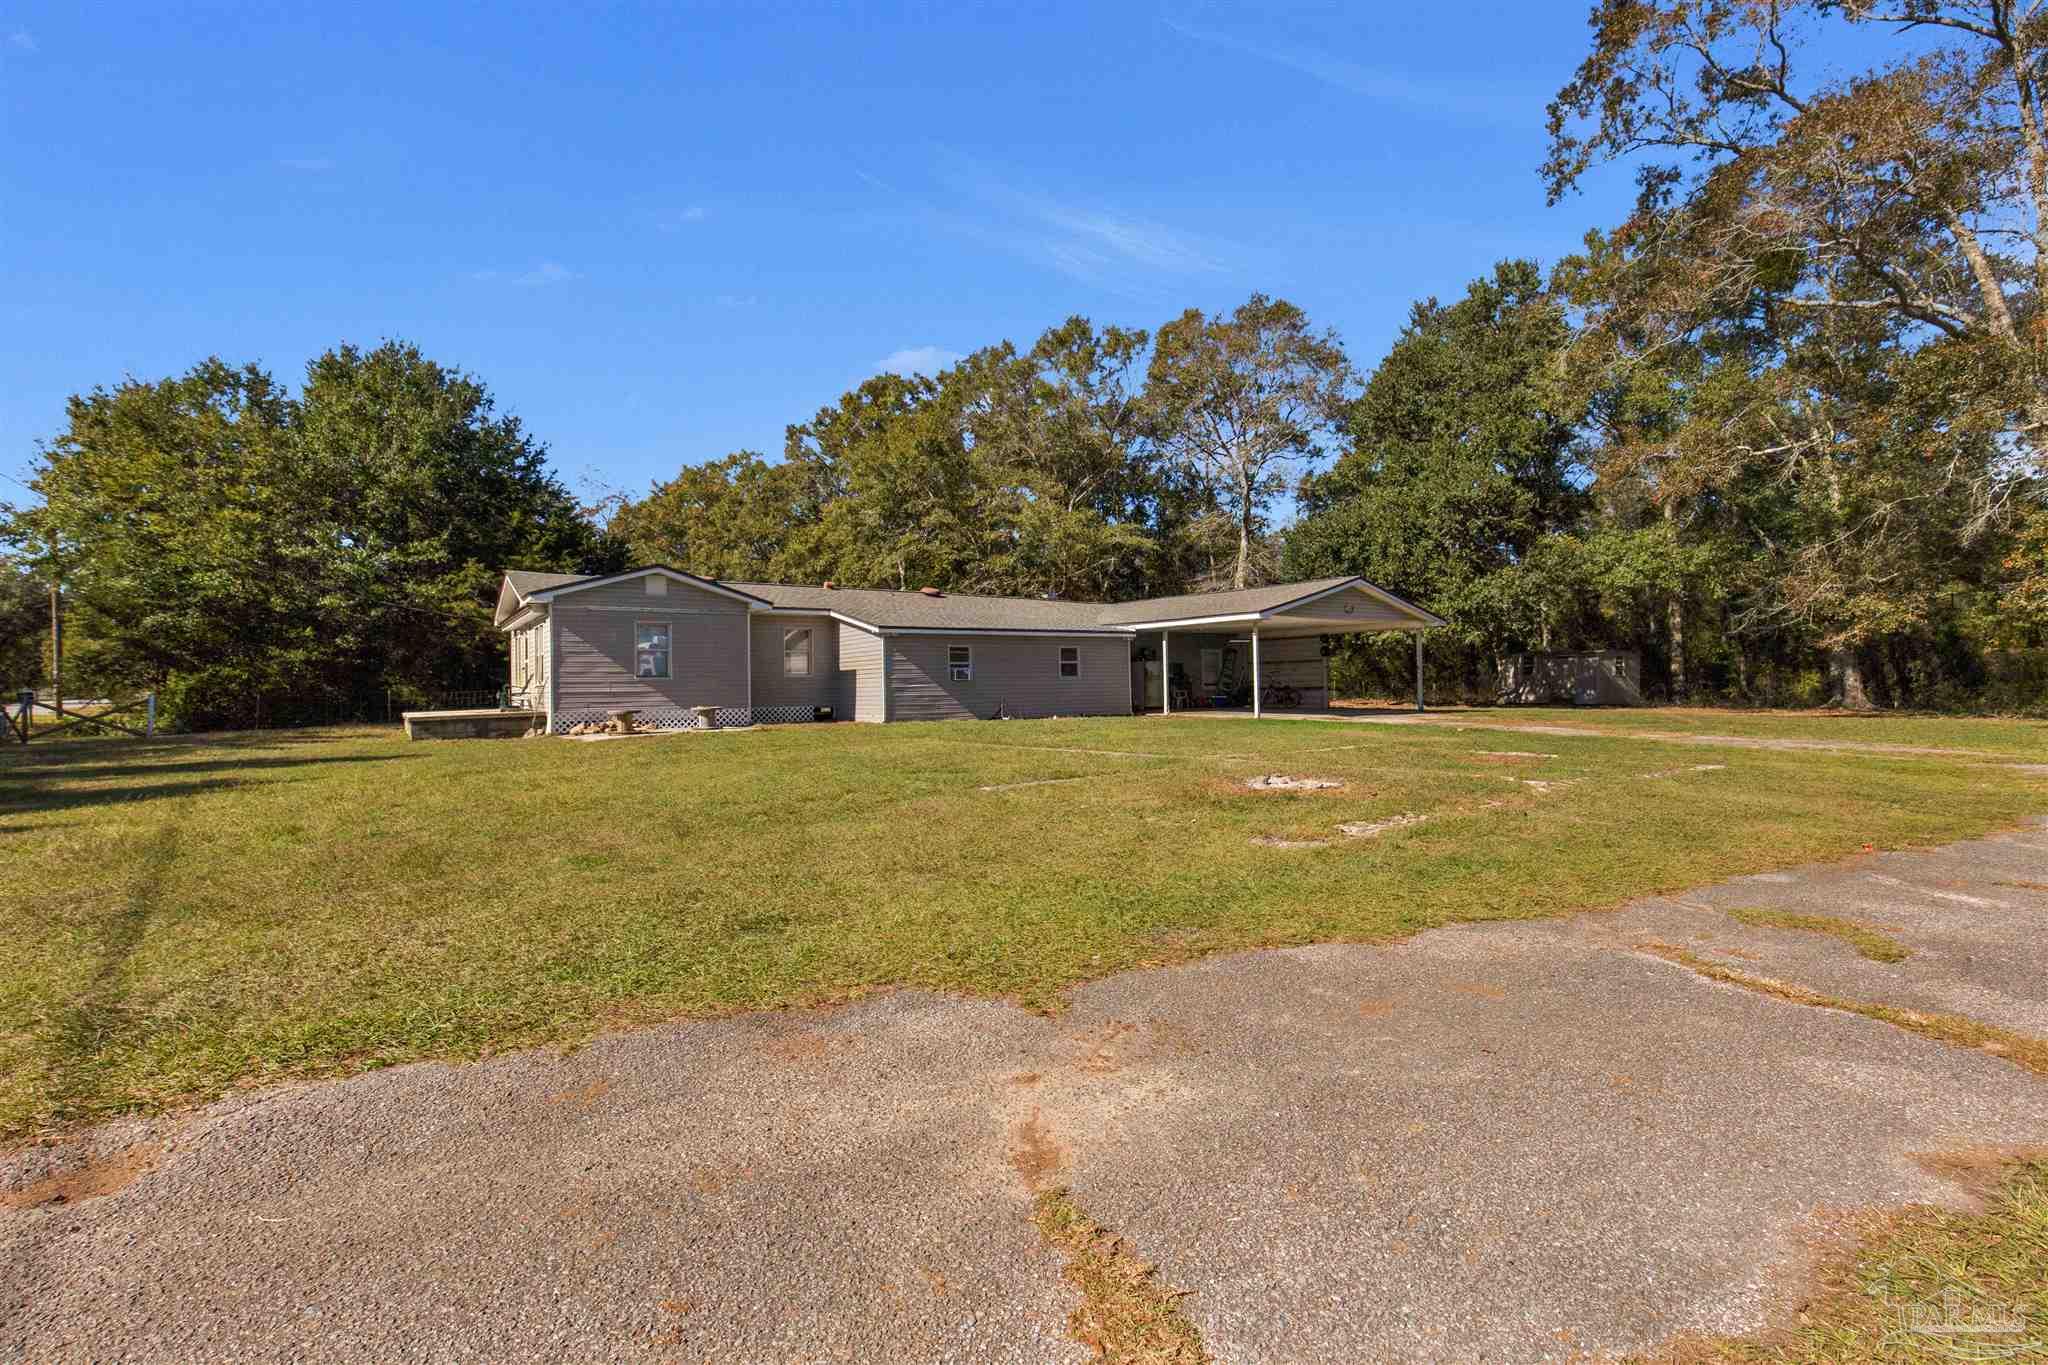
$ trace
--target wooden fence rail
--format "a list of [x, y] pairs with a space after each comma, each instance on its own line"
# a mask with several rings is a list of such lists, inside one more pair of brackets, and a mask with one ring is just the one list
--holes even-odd
[[[16, 714], [6, 716], [8, 730], [26, 745], [34, 737], [46, 737], [75, 727], [99, 725], [139, 738], [153, 738], [156, 728], [156, 694], [152, 692], [139, 699], [110, 705], [90, 713], [79, 711], [66, 713], [62, 697], [53, 695], [50, 703], [37, 702], [34, 692], [25, 690], [17, 694]], [[58, 723], [35, 728], [34, 715], [38, 709], [58, 716]], [[139, 725], [110, 719], [111, 715], [127, 715], [135, 722], [134, 713], [140, 711]]]

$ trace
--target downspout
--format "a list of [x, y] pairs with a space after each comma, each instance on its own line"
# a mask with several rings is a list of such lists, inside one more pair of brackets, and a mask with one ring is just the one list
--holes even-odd
[[544, 700], [546, 733], [554, 734], [554, 717], [557, 707], [558, 665], [557, 632], [551, 605], [546, 611], [545, 624], [547, 636], [547, 675]]

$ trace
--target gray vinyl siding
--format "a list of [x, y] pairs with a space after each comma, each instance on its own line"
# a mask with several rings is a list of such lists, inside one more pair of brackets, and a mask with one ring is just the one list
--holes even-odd
[[[838, 624], [826, 615], [798, 617], [757, 614], [752, 619], [752, 664], [753, 706], [760, 707], [791, 705], [835, 707], [842, 705], [839, 674]], [[784, 639], [786, 631], [807, 628], [812, 632], [812, 656], [809, 676], [788, 676], [784, 670]]]
[[[1000, 705], [1008, 714], [1018, 718], [1085, 715], [1128, 715], [1132, 711], [1128, 637], [1023, 637], [962, 634], [942, 636], [888, 636], [889, 720], [929, 720], [992, 716]], [[974, 678], [970, 681], [953, 682], [948, 671], [948, 648], [965, 644], [973, 650]], [[1078, 648], [1081, 671], [1079, 678], [1063, 678], [1057, 666], [1062, 646]]]
[[889, 719], [886, 708], [887, 694], [885, 680], [886, 657], [881, 638], [858, 627], [837, 623], [837, 689], [834, 702], [835, 714], [864, 722], [881, 722]]
[[[662, 595], [648, 593], [644, 577], [566, 595], [552, 603], [556, 640], [555, 709], [557, 713], [702, 705], [743, 708], [749, 705], [749, 614], [745, 602], [671, 580]], [[671, 625], [671, 676], [667, 679], [639, 679], [634, 676], [635, 627], [639, 621], [659, 621]]]
[[[1348, 630], [1369, 631], [1412, 628], [1416, 623], [1413, 616], [1360, 591], [1342, 594], [1334, 601], [1327, 599], [1295, 609], [1300, 613], [1315, 617], [1325, 617], [1342, 613]], [[1275, 628], [1288, 623], [1290, 613], [1281, 610], [1268, 619]]]

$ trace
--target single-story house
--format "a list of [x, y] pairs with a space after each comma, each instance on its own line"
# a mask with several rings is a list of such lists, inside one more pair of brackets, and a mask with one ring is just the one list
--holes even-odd
[[1254, 712], [1278, 695], [1305, 709], [1321, 709], [1328, 701], [1327, 637], [1358, 632], [1403, 631], [1415, 633], [1419, 707], [1421, 634], [1441, 619], [1356, 576], [1110, 604], [1052, 599], [721, 581], [654, 564], [600, 577], [510, 570], [503, 579], [494, 620], [510, 637], [510, 695], [515, 706], [543, 714], [553, 734], [628, 708], [649, 728], [689, 728], [697, 706], [716, 706], [718, 725], [802, 721], [825, 717], [873, 722], [996, 716], [1123, 715], [1249, 694]]

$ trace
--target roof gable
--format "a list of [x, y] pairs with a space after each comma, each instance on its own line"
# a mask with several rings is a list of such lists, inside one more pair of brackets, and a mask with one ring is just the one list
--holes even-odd
[[665, 565], [649, 565], [629, 569], [615, 574], [592, 576], [561, 576], [565, 581], [537, 589], [527, 594], [529, 600], [551, 602], [563, 596], [602, 586], [626, 582], [656, 574], [687, 585], [759, 606], [770, 605], [766, 600], [725, 583], [684, 572]]

